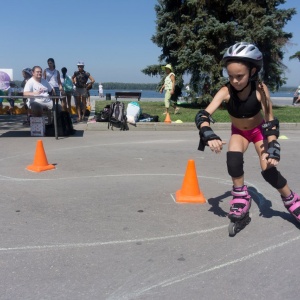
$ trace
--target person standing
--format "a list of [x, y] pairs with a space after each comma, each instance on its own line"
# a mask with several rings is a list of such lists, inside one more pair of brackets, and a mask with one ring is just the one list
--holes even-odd
[[64, 111], [68, 111], [70, 115], [72, 114], [71, 111], [71, 101], [73, 90], [73, 83], [71, 78], [68, 74], [67, 76], [67, 68], [65, 67], [64, 66], [61, 70], [62, 74], [61, 78], [61, 82], [63, 87], [63, 94], [67, 97], [63, 99], [62, 100], [62, 110]]
[[84, 62], [80, 61], [77, 63], [78, 71], [75, 71], [72, 77], [72, 80], [75, 86], [74, 96], [75, 96], [77, 115], [78, 113], [78, 121], [83, 121], [84, 119], [85, 114], [86, 110], [86, 100], [88, 95], [87, 92], [87, 88], [86, 88], [88, 80], [92, 81], [89, 83], [94, 84], [95, 80], [94, 79], [90, 74], [90, 73], [85, 71], [84, 68]]
[[56, 70], [55, 62], [53, 58], [49, 58], [47, 61], [48, 65], [48, 68], [45, 69], [43, 73], [43, 78], [47, 80], [54, 90], [54, 94], [52, 95], [60, 96], [60, 92], [64, 91], [63, 90], [60, 78], [60, 74], [58, 70]]
[[293, 101], [293, 105], [295, 106], [299, 101], [300, 103], [300, 85], [299, 85], [294, 94]]
[[100, 82], [99, 84], [99, 97], [100, 99], [103, 98], [103, 86]]
[[179, 110], [178, 106], [177, 108], [175, 102], [171, 100], [171, 98], [175, 91], [175, 74], [173, 73], [173, 69], [171, 65], [172, 64], [166, 64], [168, 65], [162, 67], [162, 68], [166, 73], [167, 74], [164, 81], [164, 85], [161, 87], [160, 92], [161, 94], [165, 89], [165, 99], [164, 97], [165, 107], [166, 111], [162, 114], [166, 115], [169, 111], [170, 104], [174, 109], [174, 114], [177, 114]]
[[251, 196], [248, 191], [248, 188], [244, 181], [244, 154], [252, 142], [258, 155], [262, 178], [279, 192], [282, 201], [287, 210], [300, 222], [300, 198], [298, 194], [290, 189], [286, 180], [276, 168], [280, 160], [280, 145], [277, 140], [279, 136], [279, 120], [273, 117], [272, 104], [269, 91], [267, 87], [259, 78], [259, 72], [262, 68], [263, 64], [263, 56], [259, 49], [254, 45], [246, 42], [240, 42], [228, 48], [225, 53], [222, 60], [223, 64], [226, 69], [229, 76], [229, 82], [219, 90], [205, 110], [200, 110], [195, 117], [195, 121], [196, 125], [199, 130], [200, 138], [199, 150], [203, 151], [207, 145], [213, 153], [220, 153], [225, 143], [215, 134], [210, 126], [210, 122], [213, 122], [211, 115], [224, 103], [228, 111], [231, 121], [231, 136], [229, 142], [227, 156], [227, 170], [233, 182], [232, 193], [233, 198], [230, 202], [230, 210], [228, 216], [232, 222], [243, 219], [249, 211], [251, 204]]

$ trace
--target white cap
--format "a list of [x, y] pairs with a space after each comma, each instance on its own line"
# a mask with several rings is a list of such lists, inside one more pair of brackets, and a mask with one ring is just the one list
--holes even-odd
[[85, 65], [83, 61], [78, 61], [77, 66], [84, 66]]

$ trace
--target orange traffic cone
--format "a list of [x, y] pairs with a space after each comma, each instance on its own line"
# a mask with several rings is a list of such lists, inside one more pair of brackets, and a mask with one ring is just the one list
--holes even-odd
[[206, 203], [206, 200], [204, 196], [200, 190], [199, 187], [196, 170], [194, 160], [189, 160], [187, 166], [186, 173], [183, 181], [182, 188], [176, 192], [176, 202], [185, 203]]
[[39, 172], [55, 169], [55, 166], [50, 164], [48, 164], [47, 158], [45, 153], [42, 140], [38, 140], [37, 143], [35, 155], [33, 164], [26, 167], [26, 169], [30, 171]]
[[166, 116], [165, 121], [163, 122], [167, 123], [171, 123], [171, 119], [169, 113], [167, 113]]

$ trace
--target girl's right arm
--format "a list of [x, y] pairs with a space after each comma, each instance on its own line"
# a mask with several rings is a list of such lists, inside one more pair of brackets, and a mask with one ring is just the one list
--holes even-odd
[[226, 101], [229, 97], [229, 95], [227, 87], [224, 87], [219, 90], [215, 96], [212, 101], [205, 110], [200, 110], [196, 116], [195, 121], [196, 125], [199, 130], [200, 138], [199, 150], [204, 150], [205, 145], [209, 146], [211, 150], [216, 153], [219, 153], [222, 149], [224, 142], [222, 142], [221, 138], [214, 133], [210, 126], [210, 121], [213, 121], [211, 116], [218, 108], [224, 100]]
[[224, 86], [218, 91], [211, 102], [207, 107], [205, 110], [211, 115], [218, 109], [224, 100], [228, 100], [229, 96], [228, 88]]

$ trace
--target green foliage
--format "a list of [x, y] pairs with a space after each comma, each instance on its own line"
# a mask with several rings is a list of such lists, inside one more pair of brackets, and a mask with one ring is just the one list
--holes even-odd
[[296, 59], [297, 58], [300, 62], [300, 51], [297, 51], [295, 54], [289, 57], [290, 61], [292, 59]]
[[285, 0], [271, 0], [267, 1], [255, 0], [217, 0], [213, 1], [195, 0], [159, 0], [155, 7], [156, 15], [156, 33], [152, 36], [152, 40], [163, 52], [158, 58], [159, 64], [146, 67], [142, 72], [151, 76], [162, 75], [160, 64], [171, 63], [175, 70], [176, 77], [180, 79], [185, 73], [191, 76], [190, 86], [194, 91], [202, 93], [206, 82], [210, 84], [209, 94], [213, 96], [223, 83], [221, 59], [226, 49], [231, 45], [239, 41], [245, 41], [255, 43], [263, 53], [264, 65], [263, 79], [272, 91], [276, 90], [285, 83], [284, 72], [285, 67], [282, 63], [283, 55], [283, 48], [292, 36], [291, 33], [284, 32], [283, 28], [296, 12], [296, 9], [277, 9], [279, 5], [285, 3]]
[[[170, 108], [170, 116], [172, 121], [180, 120], [184, 122], [193, 122], [196, 114], [200, 108], [204, 108], [199, 104], [191, 104], [187, 105], [179, 105], [180, 109], [178, 114], [174, 115], [173, 112], [174, 112], [172, 108]], [[295, 107], [287, 106], [279, 106], [281, 107], [274, 106], [273, 111], [274, 115], [283, 123], [299, 123], [299, 108]], [[147, 113], [151, 115], [159, 115], [159, 121], [163, 122], [166, 116], [162, 114], [165, 110], [163, 101], [157, 102], [146, 102], [140, 101], [139, 103], [143, 113]], [[213, 118], [219, 123], [230, 122], [230, 118], [228, 112], [221, 107], [213, 114]], [[96, 114], [102, 110], [106, 105], [112, 103], [109, 101], [99, 101], [99, 100], [95, 102], [95, 110]], [[126, 107], [127, 105], [125, 101]]]
[[[157, 84], [149, 83], [130, 83], [112, 82], [102, 82], [104, 89], [109, 90], [157, 90], [159, 89]], [[16, 86], [20, 87], [22, 82], [22, 81], [17, 80], [13, 81], [15, 82]], [[93, 85], [93, 89], [99, 90], [98, 89], [99, 83], [95, 82]]]

